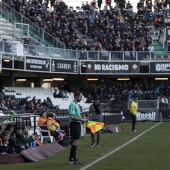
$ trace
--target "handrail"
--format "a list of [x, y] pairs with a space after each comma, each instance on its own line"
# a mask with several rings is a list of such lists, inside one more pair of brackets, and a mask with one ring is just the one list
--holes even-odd
[[66, 49], [47, 47], [24, 44], [23, 45], [19, 42], [15, 41], [0, 41], [0, 51], [4, 54], [19, 56], [28, 56], [39, 57], [52, 58], [69, 59], [88, 60], [101, 61], [99, 60], [110, 61], [131, 61], [135, 62], [136, 61], [145, 62], [159, 60], [163, 61], [164, 60], [168, 60], [169, 62], [170, 56], [170, 52], [164, 51], [155, 51], [154, 53], [147, 51], [97, 51], [93, 51], [87, 50], [89, 51], [81, 50], [76, 50]]
[[51, 44], [55, 47], [62, 48], [66, 48], [65, 44], [61, 42], [48, 33], [44, 30], [38, 26], [34, 23], [32, 22], [23, 15], [19, 13], [13, 9], [5, 3], [3, 2], [4, 3], [0, 5], [0, 10], [2, 11], [0, 11], [2, 14], [4, 10], [5, 14], [6, 15], [10, 15], [9, 11], [12, 12], [11, 18], [11, 22], [19, 22], [16, 20], [20, 20], [18, 21], [25, 24], [29, 24], [30, 29], [33, 33], [34, 32], [40, 36], [38, 37], [40, 41], [40, 43], [45, 43], [45, 41], [50, 41]]

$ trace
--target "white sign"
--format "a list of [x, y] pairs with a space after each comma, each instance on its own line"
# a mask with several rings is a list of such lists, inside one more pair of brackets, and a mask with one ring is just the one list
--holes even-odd
[[152, 111], [154, 112], [143, 113], [141, 112], [137, 112], [137, 116], [136, 114], [137, 120], [155, 120], [156, 116], [156, 112]]

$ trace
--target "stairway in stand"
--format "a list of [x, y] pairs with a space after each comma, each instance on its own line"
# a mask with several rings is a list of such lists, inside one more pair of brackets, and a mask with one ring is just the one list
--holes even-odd
[[164, 58], [165, 54], [164, 48], [162, 44], [159, 43], [158, 37], [159, 36], [155, 35], [154, 34], [153, 39], [154, 53], [155, 59], [159, 60]]
[[162, 52], [164, 51], [164, 49], [162, 45], [160, 44], [158, 40], [153, 40], [153, 44], [155, 53]]

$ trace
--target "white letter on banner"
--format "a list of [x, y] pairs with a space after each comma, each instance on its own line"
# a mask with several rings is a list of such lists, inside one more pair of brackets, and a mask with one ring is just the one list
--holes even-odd
[[102, 70], [106, 70], [105, 66], [106, 65], [102, 64]]
[[94, 70], [101, 70], [101, 68], [100, 64], [94, 64]]

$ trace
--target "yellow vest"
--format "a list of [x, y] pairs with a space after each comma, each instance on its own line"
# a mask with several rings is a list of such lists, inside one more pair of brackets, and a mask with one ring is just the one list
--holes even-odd
[[130, 106], [130, 113], [132, 113], [134, 115], [138, 114], [137, 113], [137, 103], [134, 101], [133, 101]]

